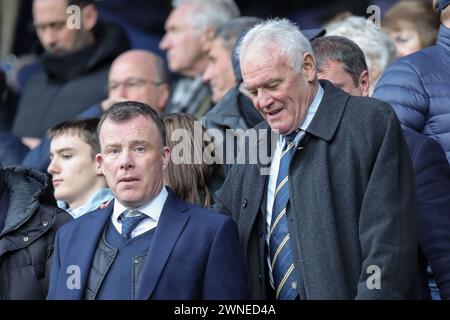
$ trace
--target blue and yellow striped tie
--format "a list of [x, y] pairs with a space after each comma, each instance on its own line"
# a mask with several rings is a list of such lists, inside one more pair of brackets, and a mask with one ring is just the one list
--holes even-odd
[[272, 211], [272, 216], [269, 243], [270, 257], [275, 290], [276, 290], [276, 299], [281, 300], [294, 300], [298, 295], [297, 282], [295, 274], [289, 234], [286, 216], [286, 209], [289, 199], [288, 174], [289, 164], [294, 153], [296, 144], [294, 140], [300, 129], [297, 129], [290, 134], [285, 136], [286, 145], [282, 152], [280, 162], [279, 169], [274, 197], [274, 203]]

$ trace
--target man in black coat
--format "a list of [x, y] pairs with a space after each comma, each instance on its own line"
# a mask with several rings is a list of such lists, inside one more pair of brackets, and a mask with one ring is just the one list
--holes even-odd
[[[269, 20], [254, 27], [244, 37], [238, 50], [245, 89], [252, 95], [253, 104], [267, 122], [256, 127], [259, 140], [249, 142], [253, 154], [258, 153], [257, 161], [234, 165], [227, 177], [222, 189], [216, 193], [215, 209], [232, 214], [238, 222], [241, 240], [241, 248], [245, 255], [252, 299], [403, 299], [420, 297], [417, 256], [418, 240], [418, 221], [410, 156], [397, 119], [390, 106], [375, 99], [350, 96], [327, 81], [317, 81], [315, 61], [310, 44], [296, 26], [286, 20]], [[258, 129], [268, 129], [276, 139], [267, 141], [263, 131]], [[261, 150], [267, 150], [271, 157], [267, 159]]]
[[111, 62], [121, 53], [129, 48], [128, 40], [124, 32], [119, 28], [113, 25], [107, 24], [97, 19], [98, 14], [93, 0], [33, 0], [33, 20], [39, 40], [45, 51], [41, 57], [42, 68], [30, 76], [24, 88], [19, 104], [12, 130], [32, 150], [46, 134], [46, 130], [60, 122], [74, 118], [88, 107], [105, 99], [106, 95], [105, 89], [107, 81], [107, 75]]
[[50, 272], [50, 260], [53, 250], [53, 243], [56, 231], [63, 223], [71, 219], [70, 215], [56, 207], [56, 202], [53, 197], [53, 190], [48, 176], [31, 168], [19, 167], [12, 167], [4, 168], [0, 167], [0, 300], [25, 299], [45, 299], [47, 294]]

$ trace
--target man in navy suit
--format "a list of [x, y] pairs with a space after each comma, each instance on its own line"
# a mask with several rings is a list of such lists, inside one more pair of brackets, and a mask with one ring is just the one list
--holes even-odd
[[104, 209], [96, 210], [67, 225], [56, 236], [48, 299], [247, 299], [247, 286], [244, 263], [239, 248], [238, 230], [235, 223], [230, 217], [186, 203], [178, 199], [163, 183], [163, 171], [170, 159], [170, 149], [166, 146], [165, 127], [157, 113], [146, 104], [129, 101], [115, 104], [103, 115], [98, 127], [101, 153], [95, 156], [116, 199]]

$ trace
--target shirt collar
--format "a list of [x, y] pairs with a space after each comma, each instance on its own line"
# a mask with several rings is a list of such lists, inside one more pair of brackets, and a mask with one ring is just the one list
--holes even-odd
[[313, 119], [315, 115], [324, 95], [324, 90], [320, 84], [319, 82], [318, 84], [318, 89], [314, 99], [309, 107], [306, 115], [303, 121], [300, 125], [299, 128], [304, 131], [306, 130]]
[[[149, 202], [139, 207], [133, 209], [141, 212], [149, 217], [157, 223], [158, 223], [162, 210], [168, 195], [168, 191], [164, 185], [158, 195]], [[113, 215], [112, 217], [114, 221], [118, 221], [119, 216], [125, 211], [129, 209], [116, 200], [114, 203]]]
[[85, 204], [76, 208], [70, 208], [66, 202], [59, 200], [57, 202], [58, 207], [64, 210], [70, 214], [75, 219], [91, 211], [98, 209], [101, 204], [105, 203], [114, 198], [113, 194], [109, 188], [101, 188], [96, 191], [89, 199]]

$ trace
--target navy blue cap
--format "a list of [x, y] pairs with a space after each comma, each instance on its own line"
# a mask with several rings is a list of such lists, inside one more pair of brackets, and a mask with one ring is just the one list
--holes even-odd
[[450, 0], [440, 0], [439, 3], [439, 7], [440, 11], [442, 11], [450, 4]]
[[[240, 34], [240, 35], [236, 41], [235, 45], [232, 51], [232, 65], [236, 80], [237, 83], [243, 82], [240, 66], [239, 60], [236, 55], [236, 49], [238, 44], [242, 39], [248, 30], [244, 32]], [[319, 37], [321, 37], [325, 35], [326, 31], [325, 29], [305, 29], [301, 30], [302, 34], [310, 41], [311, 41]]]

